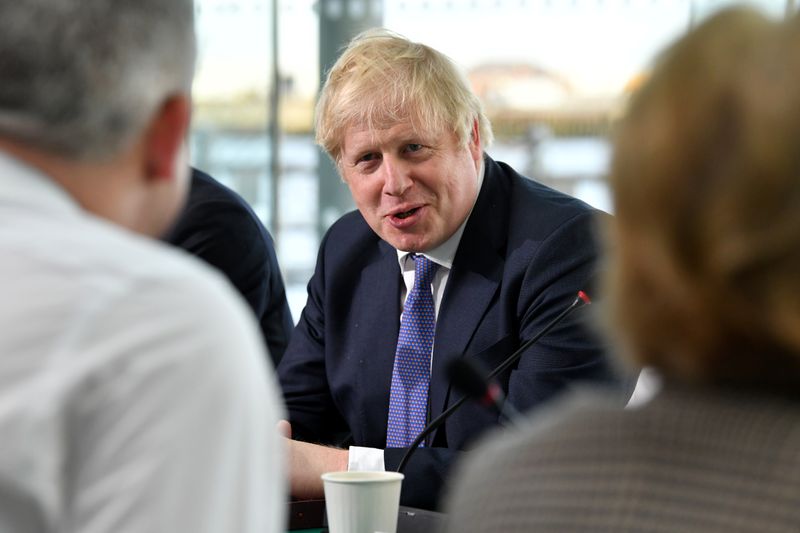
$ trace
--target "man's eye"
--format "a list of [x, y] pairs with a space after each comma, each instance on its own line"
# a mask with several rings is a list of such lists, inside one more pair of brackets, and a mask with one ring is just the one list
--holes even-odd
[[377, 158], [377, 154], [373, 153], [369, 153], [362, 155], [357, 161], [357, 163], [367, 162], [375, 160]]
[[424, 147], [420, 144], [412, 143], [407, 145], [407, 151], [411, 152], [415, 152], [420, 150]]

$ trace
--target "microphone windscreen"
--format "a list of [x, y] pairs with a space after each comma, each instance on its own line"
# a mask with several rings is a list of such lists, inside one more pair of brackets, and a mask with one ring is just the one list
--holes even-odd
[[486, 373], [479, 367], [477, 363], [467, 358], [462, 357], [452, 361], [449, 365], [448, 370], [448, 377], [450, 378], [452, 385], [469, 397], [476, 398], [482, 398], [486, 396], [488, 388]]

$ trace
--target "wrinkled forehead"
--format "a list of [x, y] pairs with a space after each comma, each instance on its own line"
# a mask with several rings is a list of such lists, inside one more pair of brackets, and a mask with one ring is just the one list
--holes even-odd
[[385, 95], [377, 94], [375, 97], [361, 103], [356, 111], [349, 116], [345, 122], [345, 130], [387, 130], [399, 125], [408, 125], [418, 131], [424, 128], [424, 121], [419, 111], [419, 107], [412, 102], [390, 101]]
[[344, 123], [340, 132], [341, 147], [342, 151], [353, 146], [354, 142], [372, 144], [381, 143], [396, 138], [403, 137], [410, 141], [414, 138], [425, 139], [441, 134], [442, 127], [438, 124], [433, 123], [430, 119], [426, 120], [414, 107], [398, 107], [374, 106], [364, 105], [359, 113], [351, 115]]
[[345, 129], [342, 139], [341, 148], [342, 156], [355, 155], [355, 152], [370, 151], [395, 144], [416, 143], [426, 143], [428, 135], [409, 121], [403, 121], [394, 123], [376, 124], [354, 123]]

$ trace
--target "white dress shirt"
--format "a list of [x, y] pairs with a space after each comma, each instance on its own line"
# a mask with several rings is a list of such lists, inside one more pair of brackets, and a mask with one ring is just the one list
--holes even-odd
[[111, 224], [82, 210], [63, 190], [45, 176], [0, 152], [0, 399], [0, 532], [29, 533], [229, 533], [283, 532], [286, 495], [282, 444], [274, 428], [283, 411], [271, 369], [267, 369], [255, 319], [223, 278], [191, 257]]
[[[461, 238], [472, 211], [472, 207], [466, 218], [450, 238], [438, 246], [421, 254], [438, 265], [432, 284], [435, 312], [437, 320], [446, 285]], [[384, 453], [382, 449], [352, 446], [349, 448], [348, 463], [348, 469], [358, 471], [385, 471]], [[404, 308], [406, 297], [413, 287], [415, 275], [415, 267], [408, 251], [397, 250], [398, 260], [404, 283], [401, 290], [401, 309]], [[481, 159], [476, 189], [479, 194], [484, 178], [484, 163]], [[477, 192], [473, 204], [477, 199]]]

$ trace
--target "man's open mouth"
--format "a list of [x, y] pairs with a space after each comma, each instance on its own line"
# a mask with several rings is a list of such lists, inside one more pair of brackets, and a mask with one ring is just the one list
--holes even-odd
[[400, 219], [404, 219], [414, 214], [420, 208], [416, 207], [418, 208], [413, 208], [407, 211], [400, 213], [394, 215], [395, 217]]

